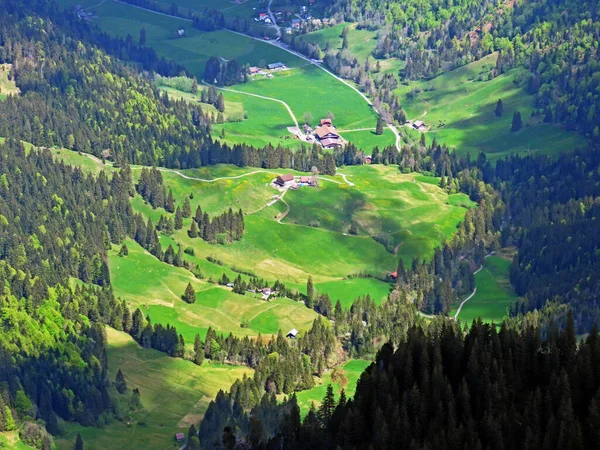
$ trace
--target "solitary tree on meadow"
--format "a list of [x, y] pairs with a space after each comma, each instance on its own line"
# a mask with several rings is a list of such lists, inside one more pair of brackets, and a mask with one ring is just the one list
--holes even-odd
[[522, 127], [522, 121], [521, 116], [519, 110], [514, 112], [512, 121], [511, 130], [512, 132], [516, 132], [520, 130]]
[[495, 110], [495, 115], [498, 117], [502, 117], [503, 113], [503, 104], [501, 99], [498, 99]]
[[196, 296], [195, 291], [191, 284], [192, 283], [188, 283], [184, 294], [182, 298], [186, 303], [191, 304], [195, 303], [196, 299]]
[[80, 436], [82, 435], [78, 433], [75, 444], [74, 449], [75, 450], [82, 450], [84, 449], [83, 438]]

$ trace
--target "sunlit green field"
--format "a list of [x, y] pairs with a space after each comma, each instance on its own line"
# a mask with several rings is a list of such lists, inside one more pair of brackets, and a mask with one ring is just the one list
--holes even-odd
[[[128, 334], [107, 328], [109, 377], [112, 382], [119, 368], [125, 376], [129, 393], [137, 387], [140, 391], [143, 410], [133, 413], [130, 425], [116, 421], [100, 429], [93, 427], [86, 428], [75, 424], [67, 424], [65, 435], [56, 439], [57, 449], [72, 450], [77, 433], [81, 432], [86, 450], [141, 448], [152, 450], [162, 450], [180, 447], [175, 445], [174, 436], [175, 432], [184, 432], [187, 436], [187, 430], [192, 423], [197, 426], [211, 401], [220, 389], [228, 389], [234, 381], [246, 374], [251, 375], [253, 370], [242, 366], [221, 365], [207, 361], [200, 367], [188, 361], [178, 358], [171, 358], [163, 353], [150, 349], [142, 349]], [[14, 449], [21, 450], [21, 446]]]
[[511, 261], [506, 255], [502, 255], [498, 256], [494, 255], [487, 258], [482, 269], [475, 277], [477, 291], [475, 295], [464, 305], [458, 318], [462, 322], [469, 324], [480, 317], [485, 322], [493, 322], [499, 325], [507, 314], [507, 310], [518, 298], [510, 284], [509, 276]]
[[[267, 302], [250, 293], [243, 296], [234, 293], [228, 288], [211, 284], [195, 278], [190, 271], [163, 263], [148, 253], [133, 241], [127, 241], [129, 256], [119, 258], [117, 247], [109, 253], [109, 262], [113, 287], [115, 294], [126, 300], [131, 309], [139, 308], [156, 323], [175, 325], [188, 345], [192, 345], [195, 334], [205, 335], [210, 326], [219, 333], [239, 335], [276, 334], [280, 329], [287, 331], [292, 328], [308, 330], [317, 314], [303, 304], [286, 299], [278, 299]], [[196, 303], [188, 304], [181, 299], [188, 283], [192, 284], [196, 292]], [[242, 327], [243, 322], [247, 322], [247, 327]]]
[[[528, 95], [520, 83], [526, 76], [524, 69], [513, 69], [488, 82], [487, 75], [495, 65], [498, 54], [491, 54], [478, 61], [441, 75], [433, 80], [412, 82], [397, 89], [396, 93], [400, 98], [409, 119], [423, 121], [432, 129], [425, 134], [429, 142], [435, 137], [439, 143], [444, 143], [461, 153], [470, 152], [473, 157], [481, 151], [485, 151], [489, 159], [494, 160], [512, 153], [556, 153], [570, 150], [577, 146], [585, 144], [583, 138], [574, 132], [568, 132], [557, 125], [539, 123], [539, 119], [531, 119], [531, 113], [534, 109], [534, 96]], [[513, 112], [520, 111], [524, 124], [523, 129], [515, 133], [510, 130]], [[504, 110], [503, 117], [497, 117], [494, 112], [498, 99], [502, 99]]]
[[347, 398], [353, 397], [356, 390], [356, 384], [361, 374], [372, 362], [364, 360], [351, 360], [340, 366], [347, 383], [343, 386], [331, 380], [331, 371], [323, 375], [322, 379], [322, 383], [309, 390], [298, 392], [297, 397], [302, 416], [307, 415], [312, 403], [318, 409], [326, 393], [326, 389], [329, 384], [332, 385], [336, 401], [338, 401], [341, 389], [344, 389]]

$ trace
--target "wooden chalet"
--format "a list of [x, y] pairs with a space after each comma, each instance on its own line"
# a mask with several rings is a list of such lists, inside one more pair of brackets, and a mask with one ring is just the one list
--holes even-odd
[[342, 147], [342, 142], [338, 139], [340, 138], [325, 138], [320, 141], [323, 148], [331, 149], [332, 148], [338, 148]]
[[336, 132], [334, 128], [326, 126], [319, 126], [315, 131], [316, 136], [321, 140], [326, 139], [339, 139], [340, 137], [338, 133]]
[[294, 339], [296, 338], [299, 332], [295, 328], [291, 330], [286, 334], [286, 336], [287, 338]]
[[294, 175], [290, 174], [282, 174], [284, 175], [280, 175], [276, 178], [275, 183], [276, 184], [283, 187], [283, 186], [290, 185], [288, 184], [294, 182]]

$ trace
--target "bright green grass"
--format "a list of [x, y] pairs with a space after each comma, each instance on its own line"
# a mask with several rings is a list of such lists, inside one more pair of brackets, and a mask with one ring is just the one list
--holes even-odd
[[[169, 97], [178, 100], [182, 99], [190, 103], [199, 104], [204, 112], [212, 115], [216, 117], [218, 116], [219, 112], [213, 105], [200, 102], [200, 90], [204, 87], [200, 85], [198, 93], [195, 95], [191, 93], [183, 92], [173, 88], [165, 86], [159, 86], [159, 89], [168, 93]], [[226, 98], [225, 103], [225, 111], [222, 113], [226, 121], [241, 121], [244, 117], [244, 106], [242, 102], [232, 101]]]
[[341, 366], [347, 381], [346, 385], [342, 387], [337, 383], [331, 381], [331, 371], [323, 375], [322, 379], [322, 383], [309, 390], [299, 392], [296, 394], [301, 413], [303, 417], [307, 414], [313, 402], [317, 410], [326, 393], [327, 385], [332, 384], [336, 400], [338, 400], [340, 391], [343, 388], [348, 399], [354, 396], [357, 382], [363, 372], [372, 362], [364, 360], [350, 360]]
[[482, 270], [475, 277], [477, 292], [463, 307], [459, 316], [459, 320], [470, 325], [473, 321], [481, 317], [484, 322], [493, 322], [496, 324], [500, 324], [506, 315], [508, 309], [518, 298], [514, 292], [510, 284], [509, 277], [511, 261], [504, 256], [493, 256], [487, 257]]
[[341, 304], [344, 309], [348, 309], [356, 298], [368, 294], [377, 304], [381, 304], [387, 297], [391, 289], [391, 285], [380, 280], [368, 278], [354, 278], [345, 280], [338, 280], [315, 284], [316, 291], [327, 293], [331, 299], [333, 304], [339, 299]]
[[318, 46], [324, 51], [328, 42], [332, 50], [341, 50], [342, 44], [342, 32], [345, 27], [351, 27], [348, 36], [348, 49], [360, 62], [364, 62], [371, 55], [377, 44], [377, 33], [366, 29], [358, 30], [355, 24], [343, 23], [332, 27], [327, 27], [301, 36], [300, 39]]
[[364, 150], [366, 154], [370, 154], [375, 146], [377, 146], [381, 149], [387, 146], [391, 146], [395, 145], [396, 138], [392, 131], [386, 128], [385, 127], [383, 135], [375, 135], [375, 128], [372, 130], [366, 130], [346, 132], [340, 129], [340, 133], [344, 139], [352, 143], [358, 148]]
[[119, 368], [123, 371], [129, 389], [139, 388], [143, 410], [133, 413], [131, 426], [121, 422], [114, 422], [101, 429], [68, 424], [66, 435], [56, 441], [57, 449], [72, 450], [77, 433], [81, 433], [87, 450], [139, 448], [150, 450], [163, 450], [174, 447], [174, 433], [183, 432], [187, 435], [188, 428], [193, 423], [197, 426], [210, 402], [221, 388], [227, 390], [236, 379], [252, 374], [252, 368], [214, 364], [207, 361], [200, 367], [186, 360], [168, 357], [163, 353], [150, 349], [143, 349], [126, 334], [107, 328], [109, 377], [113, 381]]
[[352, 223], [356, 225], [360, 236], [391, 235], [394, 240], [394, 246], [398, 246], [398, 253], [406, 262], [410, 262], [414, 256], [429, 257], [435, 247], [439, 245], [443, 238], [450, 236], [464, 217], [466, 209], [457, 205], [473, 206], [464, 195], [454, 196], [450, 202], [446, 193], [433, 184], [421, 182], [418, 175], [399, 173], [396, 167], [378, 165], [345, 167], [342, 172], [356, 185], [352, 187], [327, 183], [320, 183], [319, 188], [306, 189], [288, 193], [286, 200], [290, 206], [290, 212], [284, 220], [288, 223], [317, 226], [332, 231], [347, 233]]
[[312, 114], [314, 123], [331, 112], [335, 115], [334, 124], [338, 129], [372, 128], [376, 125], [377, 118], [375, 113], [360, 95], [347, 86], [314, 65], [309, 65], [297, 69], [278, 72], [273, 79], [261, 78], [235, 87], [236, 90], [253, 93], [279, 99], [285, 102], [289, 105], [298, 121], [302, 120], [304, 113], [308, 112]]
[[[252, 39], [224, 30], [220, 30], [213, 32], [204, 32], [193, 28], [190, 22], [182, 19], [166, 16], [147, 11], [110, 0], [95, 8], [95, 13], [98, 17], [97, 22], [100, 28], [112, 35], [123, 36], [130, 34], [138, 40], [140, 28], [146, 28], [147, 45], [153, 47], [159, 55], [179, 62], [195, 73], [198, 79], [202, 78], [206, 61], [212, 56], [217, 56], [229, 59], [235, 59], [241, 64], [247, 64], [257, 65], [280, 61], [293, 68], [304, 63], [301, 59], [270, 44]], [[177, 30], [182, 27], [185, 29], [185, 37], [177, 38]]]
[[[287, 128], [294, 125], [288, 111], [282, 103], [233, 92], [221, 91], [227, 101], [243, 104], [243, 120], [236, 122], [231, 122], [223, 124], [216, 124], [212, 126], [212, 137], [231, 145], [244, 143], [258, 147], [263, 147], [269, 144], [275, 146], [280, 145], [284, 147], [297, 147], [300, 143], [297, 139], [293, 139]], [[221, 133], [224, 128], [226, 137], [221, 138]], [[240, 85], [234, 88], [239, 89]]]
[[4, 99], [8, 95], [18, 95], [20, 91], [13, 80], [9, 80], [8, 76], [12, 66], [11, 64], [0, 64], [0, 100]]
[[[573, 132], [568, 132], [557, 126], [542, 124], [537, 120], [531, 121], [530, 116], [534, 108], [534, 97], [527, 94], [516, 81], [526, 76], [524, 69], [514, 69], [487, 82], [487, 74], [495, 65], [497, 54], [491, 54], [478, 61], [441, 75], [433, 80], [413, 82], [406, 86], [401, 86], [396, 92], [400, 97], [409, 119], [420, 119], [433, 128], [426, 134], [429, 142], [435, 137], [439, 143], [444, 143], [462, 153], [470, 152], [473, 157], [481, 151], [485, 151], [489, 159], [494, 160], [512, 153], [527, 152], [557, 153], [584, 144], [583, 137]], [[510, 128], [513, 114], [518, 109], [526, 124], [522, 130], [516, 133], [511, 132]], [[503, 99], [504, 113], [500, 119], [494, 113], [496, 103], [498, 99]], [[413, 97], [406, 95], [417, 89], [422, 89], [421, 93]]]
[[[209, 326], [221, 333], [239, 335], [275, 334], [281, 329], [286, 331], [292, 328], [308, 329], [317, 314], [302, 304], [286, 299], [279, 299], [269, 302], [264, 301], [249, 293], [243, 296], [232, 293], [228, 288], [218, 286], [196, 279], [189, 271], [163, 263], [149, 254], [133, 241], [127, 241], [129, 252], [128, 257], [117, 257], [117, 248], [109, 253], [109, 260], [112, 284], [116, 295], [124, 298], [132, 309], [139, 308], [156, 323], [175, 325], [184, 338], [187, 344], [192, 344], [196, 332], [204, 336]], [[196, 303], [189, 305], [180, 299], [188, 283], [192, 284], [197, 294]], [[240, 327], [243, 321], [249, 322], [249, 328]]]
[[0, 449], [5, 450], [33, 450], [33, 447], [28, 446], [22, 441], [19, 436], [18, 431], [14, 431], [10, 432], [0, 432]]
[[111, 165], [105, 165], [86, 154], [80, 154], [74, 151], [62, 148], [61, 149], [53, 148], [52, 150], [55, 160], [61, 161], [69, 165], [80, 167], [83, 171], [97, 174], [102, 171], [111, 172], [115, 170]]

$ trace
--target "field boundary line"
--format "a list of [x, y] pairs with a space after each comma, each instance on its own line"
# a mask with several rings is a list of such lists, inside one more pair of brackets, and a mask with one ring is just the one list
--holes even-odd
[[295, 125], [295, 127], [299, 129], [299, 124], [291, 109], [287, 103], [279, 99], [264, 96], [257, 94], [240, 91], [232, 89], [219, 87], [209, 84], [202, 80], [202, 83], [208, 86], [214, 86], [216, 89], [228, 92], [238, 93], [239, 94], [252, 96], [258, 98], [273, 101], [280, 103], [285, 106], [287, 110]]
[[113, 0], [114, 2], [129, 6], [135, 8], [139, 9], [160, 15], [185, 21], [188, 22], [193, 23], [193, 20], [161, 12], [153, 10], [136, 5], [131, 4], [120, 0]]

